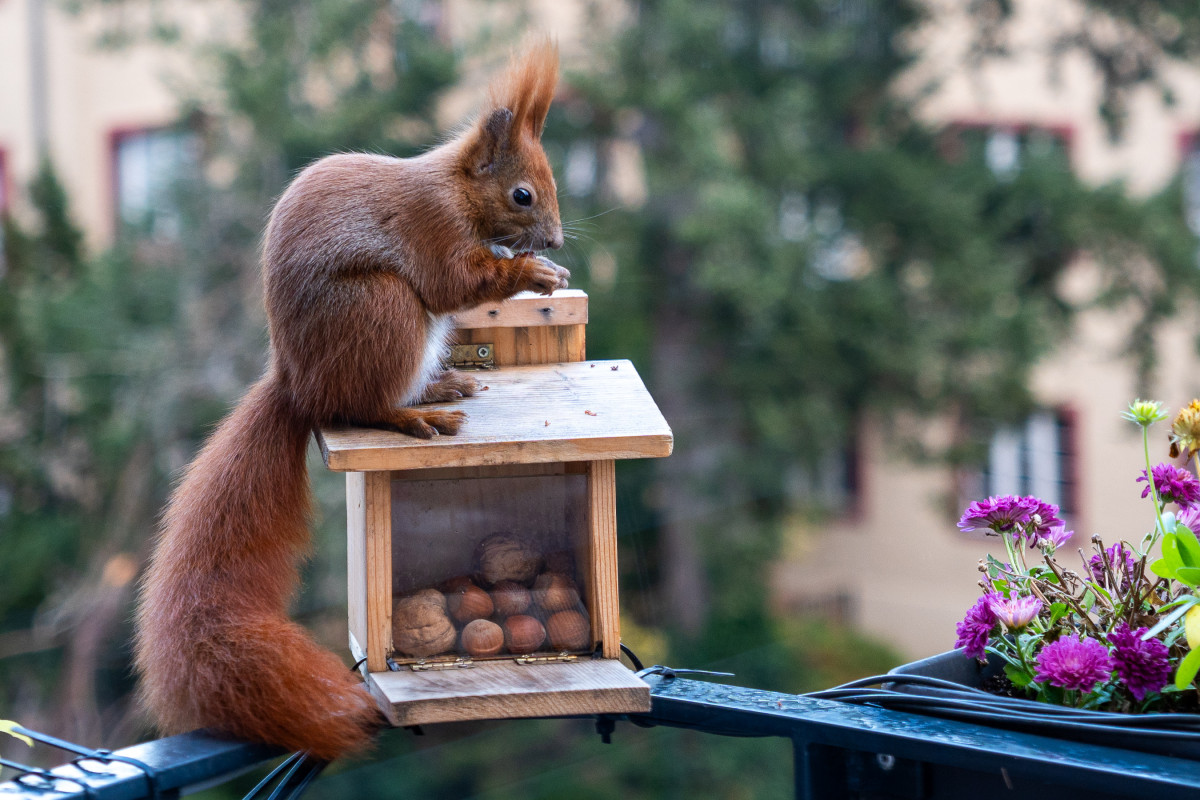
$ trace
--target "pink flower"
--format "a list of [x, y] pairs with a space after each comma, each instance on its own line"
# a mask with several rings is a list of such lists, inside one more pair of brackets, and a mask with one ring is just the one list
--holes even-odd
[[1182, 524], [1191, 530], [1193, 534], [1200, 535], [1200, 506], [1189, 506], [1181, 509], [1176, 515], [1177, 522]]
[[988, 602], [988, 606], [996, 618], [1010, 631], [1019, 631], [1023, 629], [1036, 617], [1043, 607], [1042, 601], [1034, 596], [1018, 597], [1007, 599], [996, 593]]
[[1030, 544], [1034, 546], [1042, 547], [1047, 545], [1051, 548], [1051, 552], [1060, 548], [1068, 542], [1074, 535], [1074, 530], [1066, 530], [1065, 525], [1057, 525], [1042, 533], [1038, 539]]
[[1114, 667], [1106, 647], [1098, 640], [1072, 635], [1064, 637], [1044, 646], [1037, 656], [1037, 673], [1034, 679], [1067, 689], [1091, 692], [1098, 684], [1108, 680]]

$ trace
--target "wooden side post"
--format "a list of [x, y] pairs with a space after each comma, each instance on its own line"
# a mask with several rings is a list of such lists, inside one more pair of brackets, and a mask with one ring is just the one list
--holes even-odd
[[619, 608], [615, 466], [615, 460], [588, 461], [587, 480], [588, 508], [588, 524], [591, 552], [591, 584], [589, 591], [593, 613], [593, 635], [601, 644], [601, 655], [605, 658], [620, 658]]
[[391, 472], [347, 472], [348, 553], [348, 603], [351, 652], [356, 659], [367, 658], [366, 669], [370, 672], [387, 670], [386, 658], [391, 648], [392, 579], [391, 572]]

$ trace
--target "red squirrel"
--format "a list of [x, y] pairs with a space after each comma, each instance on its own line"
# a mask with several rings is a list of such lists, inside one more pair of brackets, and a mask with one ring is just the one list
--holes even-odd
[[165, 733], [201, 727], [330, 759], [365, 746], [383, 721], [379, 711], [352, 671], [288, 618], [287, 606], [298, 582], [297, 563], [309, 546], [310, 493], [305, 461], [308, 437], [315, 426], [341, 422], [389, 428], [423, 438], [456, 433], [465, 422], [464, 412], [411, 407], [473, 394], [475, 380], [440, 365], [451, 328], [448, 314], [525, 290], [548, 294], [567, 285], [568, 271], [535, 252], [563, 244], [554, 177], [539, 140], [557, 82], [558, 48], [547, 40], [527, 46], [490, 87], [488, 101], [477, 120], [452, 139], [418, 157], [406, 159], [360, 154], [331, 155], [304, 169], [279, 199], [267, 225], [261, 259], [271, 347], [266, 372], [212, 434], [172, 495], [142, 587], [137, 615], [136, 662], [142, 699]]

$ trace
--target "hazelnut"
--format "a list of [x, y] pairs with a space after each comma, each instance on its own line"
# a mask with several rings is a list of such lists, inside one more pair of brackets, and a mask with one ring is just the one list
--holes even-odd
[[447, 600], [448, 610], [455, 620], [460, 623], [465, 623], [490, 617], [494, 610], [492, 598], [487, 592], [473, 585], [466, 585], [448, 596]]
[[504, 624], [504, 631], [505, 645], [511, 653], [520, 655], [534, 652], [540, 648], [546, 637], [546, 633], [540, 621], [529, 615], [515, 615], [507, 619]]
[[555, 651], [562, 650], [571, 651], [586, 650], [591, 642], [591, 635], [590, 626], [585, 615], [576, 610], [566, 610], [554, 614], [547, 619], [546, 627], [552, 647]]
[[501, 616], [510, 616], [522, 613], [528, 609], [531, 603], [530, 591], [520, 584], [512, 581], [501, 581], [493, 587], [491, 595], [494, 606], [495, 612]]
[[447, 652], [453, 648], [457, 637], [455, 627], [443, 608], [444, 598], [439, 602], [435, 602], [430, 594], [423, 592], [416, 595], [400, 598], [395, 604], [393, 614], [393, 644], [396, 650], [405, 655], [417, 657], [425, 657]]
[[532, 580], [539, 570], [541, 558], [516, 536], [506, 533], [496, 533], [482, 540], [477, 547], [476, 552], [480, 575], [487, 584], [492, 585], [507, 580], [525, 584]]
[[484, 619], [476, 619], [467, 624], [462, 631], [461, 638], [462, 649], [474, 657], [494, 656], [503, 649], [505, 640], [504, 632], [498, 624]]
[[541, 607], [549, 612], [563, 611], [570, 609], [576, 609], [581, 605], [579, 593], [574, 584], [567, 576], [559, 574], [545, 573], [536, 578], [533, 589], [533, 596]]
[[443, 593], [448, 595], [453, 593], [466, 586], [474, 585], [474, 580], [469, 576], [465, 575], [461, 575], [449, 579], [440, 584], [438, 587]]

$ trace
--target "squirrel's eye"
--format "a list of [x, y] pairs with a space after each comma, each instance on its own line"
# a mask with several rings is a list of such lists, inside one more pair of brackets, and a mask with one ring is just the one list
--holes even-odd
[[519, 187], [513, 191], [512, 196], [513, 200], [519, 205], [524, 206], [530, 206], [533, 201], [532, 195], [527, 189]]

